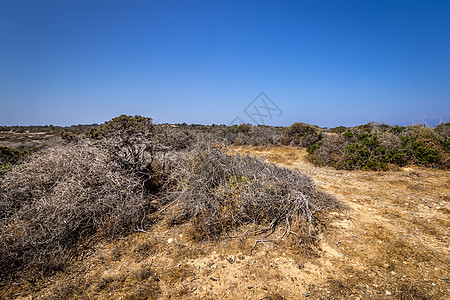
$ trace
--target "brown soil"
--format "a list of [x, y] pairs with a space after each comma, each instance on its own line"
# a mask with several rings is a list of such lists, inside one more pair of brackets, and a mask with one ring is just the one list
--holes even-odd
[[250, 255], [255, 239], [238, 237], [219, 242], [201, 243], [192, 241], [185, 234], [186, 228], [182, 226], [171, 227], [157, 222], [150, 232], [138, 232], [117, 242], [99, 241], [83, 259], [75, 259], [68, 271], [34, 281], [22, 281], [2, 288], [0, 298], [42, 298], [59, 299], [70, 298], [93, 299], [246, 299], [450, 299], [449, 270], [449, 220], [450, 182], [449, 171], [414, 167], [409, 167], [386, 172], [343, 171], [315, 166], [306, 161], [306, 149], [291, 147], [233, 147], [230, 151], [266, 157], [267, 160], [311, 174], [319, 188], [336, 196], [346, 207], [343, 211], [334, 213], [327, 218], [327, 226], [317, 238], [314, 246], [306, 242], [304, 246], [296, 247], [289, 238], [273, 243], [258, 243]]

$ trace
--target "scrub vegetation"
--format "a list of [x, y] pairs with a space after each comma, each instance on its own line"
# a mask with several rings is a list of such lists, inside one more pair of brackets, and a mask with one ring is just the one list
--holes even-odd
[[[211, 275], [213, 263], [228, 265], [247, 274], [258, 259], [272, 261], [286, 255], [291, 259], [282, 270], [300, 275], [306, 263], [320, 258], [324, 250], [323, 240], [337, 221], [341, 222], [351, 207], [346, 199], [349, 194], [326, 186], [318, 186], [309, 174], [328, 180], [323, 171], [340, 180], [341, 174], [381, 174], [412, 167], [446, 172], [449, 167], [449, 122], [435, 128], [419, 125], [402, 127], [371, 123], [350, 128], [342, 127], [329, 129], [298, 122], [289, 127], [253, 126], [249, 124], [228, 126], [222, 125], [155, 124], [147, 117], [122, 115], [100, 125], [0, 127], [0, 298], [42, 295], [56, 299], [83, 298], [113, 293], [129, 299], [169, 296], [190, 298], [196, 295], [210, 295], [185, 282], [200, 277], [199, 283], [218, 282], [222, 276], [233, 281], [231, 273]], [[321, 287], [337, 297], [348, 297], [355, 294], [349, 279], [343, 277], [322, 282]], [[395, 282], [399, 295], [418, 297], [432, 292], [421, 286]], [[251, 286], [235, 296], [286, 297], [280, 290], [260, 287], [259, 294]], [[297, 279], [283, 281], [278, 269], [260, 275], [288, 285]], [[392, 239], [413, 257], [418, 255], [411, 245], [398, 238]], [[387, 240], [388, 227], [367, 233]], [[303, 286], [299, 295], [310, 294], [319, 297], [315, 288]], [[199, 272], [204, 263], [211, 269], [204, 273]], [[431, 224], [419, 223], [428, 231], [433, 230]], [[152, 263], [164, 257], [157, 266]], [[223, 256], [210, 256], [217, 251]], [[124, 263], [128, 268], [126, 272], [121, 269]], [[389, 248], [396, 256], [398, 250]], [[435, 227], [438, 232], [442, 224]]]

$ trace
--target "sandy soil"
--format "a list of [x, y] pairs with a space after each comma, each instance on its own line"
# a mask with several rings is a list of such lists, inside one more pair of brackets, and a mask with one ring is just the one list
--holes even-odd
[[292, 246], [289, 239], [274, 243], [258, 244], [250, 255], [254, 240], [238, 238], [226, 240], [219, 243], [194, 243], [183, 235], [183, 226], [169, 228], [163, 224], [157, 224], [150, 232], [138, 232], [115, 243], [98, 242], [83, 259], [74, 260], [73, 266], [70, 270], [36, 282], [18, 283], [18, 288], [11, 288], [2, 294], [19, 298], [50, 298], [59, 299], [69, 297], [87, 299], [246, 299], [450, 299], [449, 270], [449, 225], [450, 171], [412, 167], [403, 168], [387, 172], [344, 171], [317, 167], [306, 161], [306, 149], [290, 147], [234, 147], [230, 151], [262, 156], [268, 160], [310, 174], [320, 188], [336, 196], [346, 207], [343, 211], [334, 213], [327, 220], [328, 225], [319, 236], [317, 247], [304, 249]]

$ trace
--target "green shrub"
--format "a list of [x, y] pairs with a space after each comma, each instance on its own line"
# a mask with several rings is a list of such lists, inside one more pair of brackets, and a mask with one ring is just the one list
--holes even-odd
[[328, 130], [328, 132], [340, 134], [346, 131], [347, 131], [348, 127], [342, 126], [337, 126], [339, 127], [332, 128]]
[[0, 164], [0, 176], [3, 175], [10, 170], [11, 167], [10, 164], [6, 163], [2, 163], [4, 164]]
[[2, 146], [0, 146], [0, 163], [6, 164], [7, 163], [11, 163], [13, 164], [19, 161], [22, 155], [20, 151], [16, 149], [8, 147]]
[[72, 132], [64, 130], [60, 130], [58, 133], [59, 136], [64, 140], [68, 141], [72, 141], [76, 140], [77, 136]]
[[19, 163], [26, 157], [30, 155], [38, 150], [38, 148], [34, 147], [23, 147], [15, 149], [10, 147], [0, 146], [0, 175], [6, 173], [9, 169], [10, 171], [11, 167]]
[[393, 133], [397, 133], [396, 134], [407, 131], [408, 129], [407, 127], [397, 126], [393, 126], [389, 131]]
[[379, 125], [374, 125], [368, 124], [348, 129], [337, 136], [341, 137], [338, 142], [331, 134], [326, 135], [322, 141], [308, 148], [308, 159], [316, 165], [329, 165], [339, 169], [344, 169], [353, 170], [357, 169], [366, 170], [388, 170], [390, 165], [394, 164], [401, 166], [412, 164], [435, 167], [446, 167], [447, 164], [443, 157], [448, 146], [436, 132], [431, 128], [417, 125], [408, 127], [402, 127], [398, 126], [390, 127]]
[[233, 133], [238, 133], [240, 132], [245, 133], [249, 133], [250, 129], [251, 131], [252, 125], [250, 124], [242, 124], [240, 125], [233, 125], [228, 127], [227, 130]]
[[154, 127], [152, 123], [152, 119], [147, 117], [143, 117], [138, 115], [134, 116], [121, 115], [106, 122], [99, 127], [94, 127], [89, 129], [84, 132], [84, 137], [94, 139], [99, 139], [103, 137], [109, 137], [117, 134], [133, 136], [136, 134], [146, 134], [154, 131]]
[[100, 139], [101, 137], [101, 132], [100, 128], [94, 127], [89, 129], [84, 132], [84, 136], [85, 138], [96, 139]]

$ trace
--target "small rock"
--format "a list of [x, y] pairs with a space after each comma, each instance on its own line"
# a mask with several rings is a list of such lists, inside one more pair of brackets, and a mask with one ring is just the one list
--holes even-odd
[[167, 241], [169, 244], [173, 242], [173, 239], [171, 238], [170, 237]]
[[303, 297], [309, 297], [310, 295], [309, 294], [305, 292], [305, 293], [302, 294]]
[[393, 293], [388, 290], [386, 290], [386, 295], [393, 295], [391, 294]]
[[339, 253], [339, 255], [343, 260], [345, 257], [346, 256], [342, 253]]
[[218, 281], [218, 279], [213, 277], [210, 277], [210, 280], [214, 281]]
[[248, 286], [248, 289], [253, 289], [253, 286]]
[[390, 268], [391, 265], [386, 263], [387, 264], [384, 264], [385, 269], [386, 268]]

